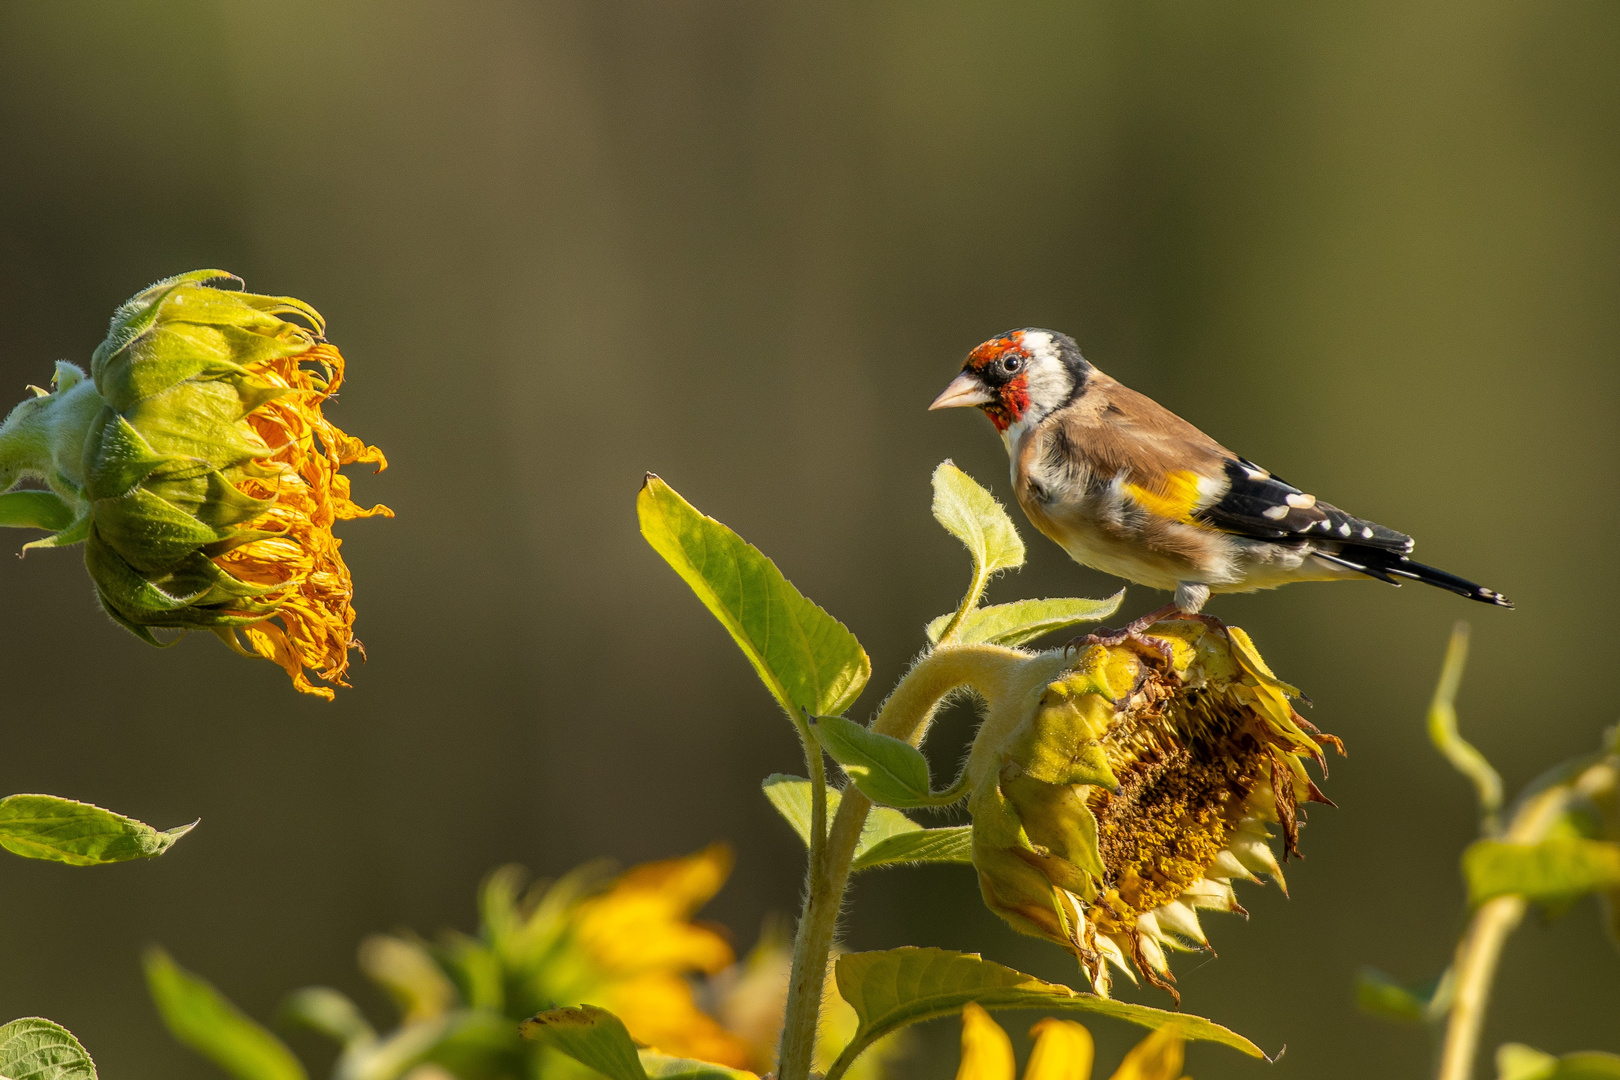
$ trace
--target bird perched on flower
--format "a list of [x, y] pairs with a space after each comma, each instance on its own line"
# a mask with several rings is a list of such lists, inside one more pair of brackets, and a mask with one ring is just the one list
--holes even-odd
[[1411, 559], [1412, 538], [1329, 505], [1227, 449], [1187, 421], [1091, 366], [1070, 336], [1048, 330], [1029, 328], [1007, 332], [978, 346], [930, 409], [979, 406], [1000, 432], [1010, 456], [1013, 490], [1030, 521], [1078, 562], [1128, 580], [1175, 593], [1172, 605], [1132, 623], [1137, 631], [1171, 611], [1198, 613], [1213, 593], [1256, 591], [1294, 582], [1369, 577], [1398, 585], [1402, 579], [1423, 582], [1484, 603], [1513, 607], [1501, 593]]

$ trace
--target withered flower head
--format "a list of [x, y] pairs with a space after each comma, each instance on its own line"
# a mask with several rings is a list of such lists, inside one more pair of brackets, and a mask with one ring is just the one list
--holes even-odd
[[345, 434], [323, 416], [321, 407], [341, 386], [345, 360], [327, 341], [321, 316], [302, 301], [215, 288], [240, 279], [211, 269], [172, 277], [139, 293], [115, 312], [107, 339], [94, 352], [89, 380], [74, 364], [58, 363], [54, 389], [18, 406], [0, 427], [0, 490], [27, 478], [45, 482], [50, 492], [11, 491], [13, 513], [0, 513], [2, 523], [52, 528], [54, 534], [28, 548], [85, 542], [85, 561], [103, 606], [112, 618], [154, 645], [152, 629], [211, 630], [236, 649], [269, 658], [284, 668], [300, 691], [332, 698], [332, 689], [311, 683], [306, 668], [331, 685], [343, 686], [353, 635], [352, 581], [332, 531], [335, 521], [392, 513], [385, 507], [360, 508], [339, 468], [356, 461], [387, 465], [381, 451]]
[[1304, 771], [1303, 757], [1325, 764], [1319, 744], [1339, 745], [1337, 738], [1317, 733], [1288, 703], [1299, 692], [1275, 678], [1242, 630], [1202, 617], [1163, 621], [1146, 632], [1166, 655], [1131, 644], [1089, 646], [1010, 723], [984, 725], [970, 759], [973, 854], [984, 899], [1017, 930], [1057, 942], [1077, 955], [1098, 993], [1108, 994], [1111, 963], [1133, 978], [1132, 968], [1175, 995], [1165, 951], [1207, 947], [1198, 909], [1241, 912], [1231, 883], [1265, 874], [1284, 884], [1268, 826], [1280, 825], [1284, 859], [1297, 853], [1301, 802], [1327, 801]]

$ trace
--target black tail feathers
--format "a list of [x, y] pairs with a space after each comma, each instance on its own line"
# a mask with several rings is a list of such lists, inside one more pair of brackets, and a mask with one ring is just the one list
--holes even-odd
[[1514, 605], [1511, 600], [1496, 591], [1390, 551], [1378, 548], [1347, 545], [1336, 554], [1318, 551], [1317, 557], [1398, 586], [1401, 579], [1414, 580], [1449, 591], [1473, 600], [1511, 609]]

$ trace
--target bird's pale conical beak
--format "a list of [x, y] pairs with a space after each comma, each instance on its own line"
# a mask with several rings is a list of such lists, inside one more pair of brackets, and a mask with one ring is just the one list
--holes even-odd
[[930, 411], [948, 408], [983, 405], [993, 401], [995, 397], [977, 376], [966, 370], [956, 377], [929, 406]]

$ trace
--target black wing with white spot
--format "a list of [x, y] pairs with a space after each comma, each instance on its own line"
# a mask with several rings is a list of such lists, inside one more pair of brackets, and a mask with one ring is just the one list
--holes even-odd
[[1289, 484], [1243, 458], [1228, 460], [1224, 466], [1230, 487], [1217, 502], [1197, 512], [1196, 517], [1219, 529], [1249, 538], [1268, 540], [1329, 540], [1403, 554], [1413, 550], [1411, 537], [1350, 515]]

